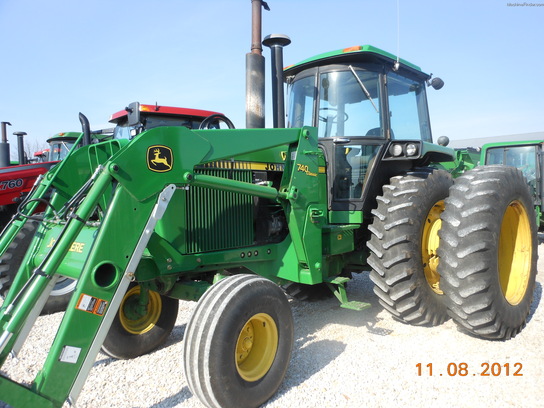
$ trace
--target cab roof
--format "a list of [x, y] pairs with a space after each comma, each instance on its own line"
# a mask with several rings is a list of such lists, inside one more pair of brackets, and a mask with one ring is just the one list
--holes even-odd
[[78, 138], [81, 134], [80, 132], [62, 132], [56, 134], [48, 139], [47, 138], [47, 143], [54, 141], [70, 140], [74, 140]]
[[[284, 69], [285, 75], [294, 75], [305, 69], [317, 66], [321, 66], [327, 64], [354, 62], [374, 62], [392, 66], [397, 62], [397, 57], [392, 54], [371, 45], [359, 45], [351, 47], [324, 53], [312, 57], [295, 64], [289, 66]], [[399, 61], [401, 67], [417, 73], [425, 77], [429, 77], [429, 75], [422, 72], [420, 67], [401, 58]]]
[[[205, 118], [209, 116], [214, 114], [218, 114], [218, 112], [204, 110], [185, 108], [165, 106], [140, 104], [140, 112], [144, 112], [148, 114], [156, 114], [177, 116], [194, 117]], [[127, 116], [128, 112], [124, 109], [111, 115], [109, 122], [117, 122], [121, 119]]]

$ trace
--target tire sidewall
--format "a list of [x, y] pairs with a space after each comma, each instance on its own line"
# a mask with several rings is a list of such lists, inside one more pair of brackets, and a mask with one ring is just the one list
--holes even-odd
[[[450, 316], [460, 325], [474, 335], [488, 339], [505, 340], [517, 335], [525, 326], [532, 302], [536, 277], [538, 248], [536, 218], [533, 200], [525, 179], [520, 171], [513, 167], [498, 165], [476, 167], [459, 177], [450, 191], [450, 196], [446, 202], [441, 233], [441, 242], [439, 271], [444, 282], [443, 288]], [[500, 280], [499, 262], [501, 261], [499, 243], [505, 213], [510, 204], [516, 200], [523, 207], [529, 222], [531, 249], [527, 286], [521, 300], [515, 305], [510, 304], [503, 293]]]
[[[524, 321], [529, 311], [532, 302], [535, 283], [536, 274], [528, 277], [529, 280], [522, 300], [516, 305], [511, 305], [506, 299], [501, 288], [499, 270], [499, 240], [500, 240], [503, 217], [510, 203], [516, 200], [522, 204], [530, 221], [531, 234], [532, 238], [531, 271], [536, 271], [537, 255], [538, 244], [537, 239], [536, 222], [531, 222], [536, 218], [533, 201], [523, 179], [518, 178], [518, 182], [511, 178], [508, 183], [502, 183], [497, 189], [501, 198], [494, 209], [494, 215], [495, 221], [490, 219], [488, 223], [491, 232], [490, 236], [496, 239], [493, 246], [494, 250], [488, 261], [490, 270], [497, 272], [491, 274], [490, 287], [490, 291], [497, 304], [501, 311], [501, 319], [507, 326], [512, 327], [518, 325], [520, 321]], [[513, 173], [517, 170], [512, 168]]]
[[[232, 391], [215, 396], [221, 406], [234, 406], [243, 407], [260, 405], [270, 398], [280, 385], [284, 377], [290, 358], [293, 341], [293, 328], [291, 310], [282, 290], [274, 283], [261, 280], [251, 284], [251, 290], [240, 290], [235, 293], [231, 300], [233, 304], [245, 306], [231, 308], [227, 306], [210, 337], [210, 344], [205, 346], [210, 349], [208, 369], [211, 383], [222, 383], [225, 388]], [[236, 368], [235, 357], [236, 345], [239, 335], [247, 321], [258, 313], [268, 314], [275, 322], [278, 332], [278, 344], [275, 358], [268, 372], [260, 379], [254, 382], [248, 382], [241, 377]], [[275, 390], [267, 394], [263, 394], [263, 390]]]

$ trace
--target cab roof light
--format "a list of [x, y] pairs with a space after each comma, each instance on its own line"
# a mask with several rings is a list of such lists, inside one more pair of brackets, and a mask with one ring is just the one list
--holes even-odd
[[357, 51], [361, 51], [363, 48], [363, 47], [359, 45], [360, 46], [354, 46], [346, 48], [343, 49], [342, 52], [345, 53]]

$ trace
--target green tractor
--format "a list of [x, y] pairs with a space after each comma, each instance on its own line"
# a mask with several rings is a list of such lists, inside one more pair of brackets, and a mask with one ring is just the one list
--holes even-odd
[[517, 141], [494, 143], [487, 143], [482, 146], [480, 163], [488, 165], [493, 164], [501, 164], [515, 167], [521, 170], [532, 193], [538, 224], [540, 228], [544, 228], [544, 220], [542, 217], [542, 204], [544, 200], [543, 176], [544, 166], [543, 159], [544, 155], [543, 148], [544, 141], [540, 140], [530, 140], [526, 141]]
[[[78, 281], [43, 367], [29, 387], [0, 376], [0, 398], [14, 407], [60, 407], [67, 401], [74, 405], [100, 350], [116, 358], [132, 358], [150, 352], [163, 343], [175, 325], [179, 299], [198, 302], [185, 330], [182, 363], [190, 390], [208, 407], [257, 407], [273, 396], [288, 370], [295, 328], [284, 286], [297, 296], [309, 289], [326, 286], [346, 309], [363, 310], [370, 304], [348, 300], [346, 286], [353, 274], [368, 270], [381, 304], [401, 321], [418, 325], [436, 325], [451, 316], [471, 334], [490, 339], [507, 339], [519, 333], [526, 323], [534, 290], [537, 258], [536, 228], [531, 197], [521, 172], [505, 165], [446, 171], [443, 164], [456, 160], [455, 150], [433, 143], [426, 98], [426, 86], [441, 87], [441, 81], [422, 72], [420, 68], [370, 45], [329, 52], [286, 68], [283, 75], [289, 89], [288, 128], [266, 129], [192, 130], [182, 126], [162, 126], [136, 133], [127, 139], [111, 139], [74, 150], [48, 179], [53, 192], [33, 240], [0, 310], [0, 363], [18, 352], [59, 276]], [[21, 228], [28, 216], [24, 208], [6, 232]], [[127, 124], [139, 123], [139, 110], [128, 110]]]

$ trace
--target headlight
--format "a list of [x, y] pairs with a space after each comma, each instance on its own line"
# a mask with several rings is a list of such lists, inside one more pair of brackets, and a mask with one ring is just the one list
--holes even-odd
[[402, 145], [398, 144], [392, 144], [389, 149], [389, 152], [392, 156], [397, 157], [402, 155], [403, 151]]
[[414, 156], [418, 153], [418, 149], [416, 144], [410, 143], [406, 145], [406, 155], [409, 156], [407, 157]]

